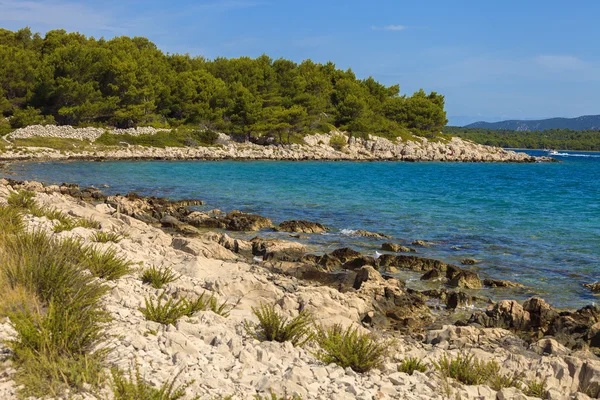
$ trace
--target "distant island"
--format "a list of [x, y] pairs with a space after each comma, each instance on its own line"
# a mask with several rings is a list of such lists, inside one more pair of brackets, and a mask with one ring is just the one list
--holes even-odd
[[574, 118], [553, 118], [537, 120], [508, 120], [496, 122], [486, 122], [482, 121], [469, 124], [464, 127], [468, 128], [487, 129], [494, 130], [531, 131], [543, 131], [555, 129], [564, 129], [578, 131], [582, 131], [587, 130], [596, 131], [600, 130], [600, 115], [587, 115]]
[[542, 131], [540, 130], [531, 131], [484, 128], [456, 127], [446, 126], [443, 130], [445, 134], [456, 136], [481, 144], [506, 148], [541, 149], [555, 149], [589, 151], [600, 151], [600, 130], [592, 130], [552, 129]]

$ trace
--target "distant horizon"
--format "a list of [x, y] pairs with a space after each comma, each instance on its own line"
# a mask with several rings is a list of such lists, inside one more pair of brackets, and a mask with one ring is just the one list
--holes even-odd
[[[472, 116], [447, 116], [448, 122], [447, 126], [463, 126], [478, 122], [484, 122], [491, 123], [507, 121], [529, 121], [544, 120], [558, 118], [572, 119], [587, 116], [593, 116], [600, 115], [600, 111], [598, 114], [585, 114], [570, 116], [559, 116], [537, 117], [494, 117]], [[471, 121], [469, 122], [462, 122], [464, 121]]]

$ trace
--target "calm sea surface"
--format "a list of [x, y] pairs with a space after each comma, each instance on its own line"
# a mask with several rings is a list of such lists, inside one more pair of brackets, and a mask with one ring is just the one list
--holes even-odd
[[[597, 299], [581, 284], [600, 280], [600, 153], [563, 152], [557, 157], [562, 163], [510, 164], [368, 162], [201, 161], [97, 162], [61, 162], [12, 164], [5, 176], [17, 179], [31, 179], [51, 183], [71, 182], [86, 186], [109, 185], [104, 191], [111, 194], [135, 191], [144, 194], [173, 198], [199, 198], [206, 202], [204, 209], [240, 210], [262, 214], [277, 222], [289, 219], [303, 219], [321, 222], [333, 229], [327, 235], [312, 235], [309, 241], [313, 251], [323, 251], [347, 245], [372, 254], [378, 249], [382, 241], [353, 237], [350, 230], [363, 229], [392, 235], [397, 243], [408, 243], [418, 239], [435, 242], [428, 248], [418, 248], [420, 255], [455, 263], [466, 257], [483, 260], [476, 268], [480, 275], [516, 281], [525, 284], [529, 289], [508, 297], [526, 298], [535, 292], [559, 307], [579, 307], [593, 302]], [[503, 293], [488, 291], [493, 298], [501, 298]]]

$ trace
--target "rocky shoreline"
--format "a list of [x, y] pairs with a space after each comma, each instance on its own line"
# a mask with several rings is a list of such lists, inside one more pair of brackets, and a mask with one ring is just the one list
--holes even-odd
[[[431, 140], [417, 137], [413, 140], [405, 141], [391, 141], [385, 138], [370, 135], [367, 139], [349, 137], [346, 133], [334, 131], [328, 134], [317, 134], [305, 136], [302, 144], [278, 145], [263, 145], [247, 142], [236, 142], [227, 135], [220, 133], [216, 145], [207, 147], [169, 147], [163, 148], [136, 146], [125, 143], [120, 147], [99, 147], [92, 150], [73, 151], [36, 147], [16, 148], [10, 145], [0, 152], [0, 160], [6, 161], [43, 160], [295, 160], [398, 161], [490, 162], [554, 162], [552, 157], [531, 157], [526, 154], [478, 144], [455, 137], [449, 139]], [[13, 139], [39, 137], [88, 140], [91, 145], [106, 129], [86, 128], [76, 129], [69, 126], [32, 126], [14, 131], [2, 139], [10, 144]], [[109, 131], [115, 135], [128, 134], [134, 136], [154, 134], [161, 131], [153, 128], [138, 128], [138, 130]], [[329, 142], [333, 137], [342, 138], [346, 144], [341, 147]]]
[[[322, 255], [309, 254], [303, 242], [260, 238], [261, 231], [277, 229], [295, 236], [320, 233], [328, 228], [318, 223], [306, 221], [287, 221], [275, 227], [267, 217], [232, 211], [192, 211], [188, 207], [201, 204], [200, 200], [171, 201], [134, 195], [105, 196], [100, 190], [64, 184], [48, 186], [35, 182], [4, 180], [0, 180], [0, 205], [16, 190], [36, 192], [36, 201], [79, 218], [93, 218], [101, 228], [76, 228], [53, 235], [79, 238], [87, 243], [97, 231], [118, 233], [124, 238], [117, 243], [96, 244], [103, 248], [111, 248], [143, 269], [158, 265], [170, 267], [181, 276], [167, 287], [168, 294], [209, 292], [233, 305], [228, 318], [206, 311], [168, 326], [145, 320], [140, 311], [146, 295], [158, 295], [159, 291], [142, 284], [135, 272], [111, 282], [111, 291], [103, 298], [113, 320], [105, 329], [112, 338], [111, 364], [127, 370], [136, 359], [144, 376], [157, 387], [179, 372], [181, 382], [193, 381], [187, 392], [210, 398], [232, 395], [234, 399], [248, 399], [273, 393], [310, 399], [457, 399], [532, 399], [514, 386], [496, 390], [487, 385], [471, 385], [441, 378], [433, 365], [444, 355], [472, 354], [481, 360], [498, 362], [504, 372], [522, 376], [523, 381], [545, 382], [545, 398], [559, 400], [597, 398], [600, 394], [600, 362], [595, 355], [600, 347], [600, 309], [590, 306], [574, 311], [557, 310], [535, 296], [522, 304], [508, 299], [495, 303], [478, 292], [482, 286], [519, 290], [516, 283], [490, 279], [483, 280], [468, 267], [477, 260], [465, 260], [462, 267], [419, 256], [413, 248], [396, 245], [391, 237], [382, 247], [383, 254], [376, 259], [345, 247]], [[293, 317], [303, 310], [313, 314], [318, 324], [340, 324], [374, 332], [382, 338], [394, 339], [383, 366], [364, 374], [318, 361], [310, 350], [284, 343], [260, 342], [244, 333], [243, 322], [254, 318], [251, 309], [263, 302], [274, 303], [283, 314]], [[16, 388], [12, 376], [10, 353], [0, 344], [0, 398], [15, 398]], [[437, 284], [437, 289], [419, 291], [408, 288], [405, 282], [389, 274], [408, 269]], [[415, 356], [427, 365], [426, 371], [409, 374], [398, 371], [401, 362]], [[26, 216], [27, 228], [51, 231], [57, 222], [44, 217]], [[14, 334], [9, 322], [0, 323], [0, 339], [4, 342]], [[256, 231], [255, 239], [244, 240], [231, 237], [227, 232]], [[112, 398], [109, 392], [83, 394], [82, 399]], [[363, 235], [382, 235], [362, 230]]]

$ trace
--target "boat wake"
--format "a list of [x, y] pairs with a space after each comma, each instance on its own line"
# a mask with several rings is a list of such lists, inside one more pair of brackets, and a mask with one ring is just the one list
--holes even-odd
[[554, 156], [569, 157], [576, 157], [595, 158], [600, 158], [600, 155], [584, 154], [564, 153], [560, 153], [556, 152], [558, 153], [552, 153], [550, 154]]

